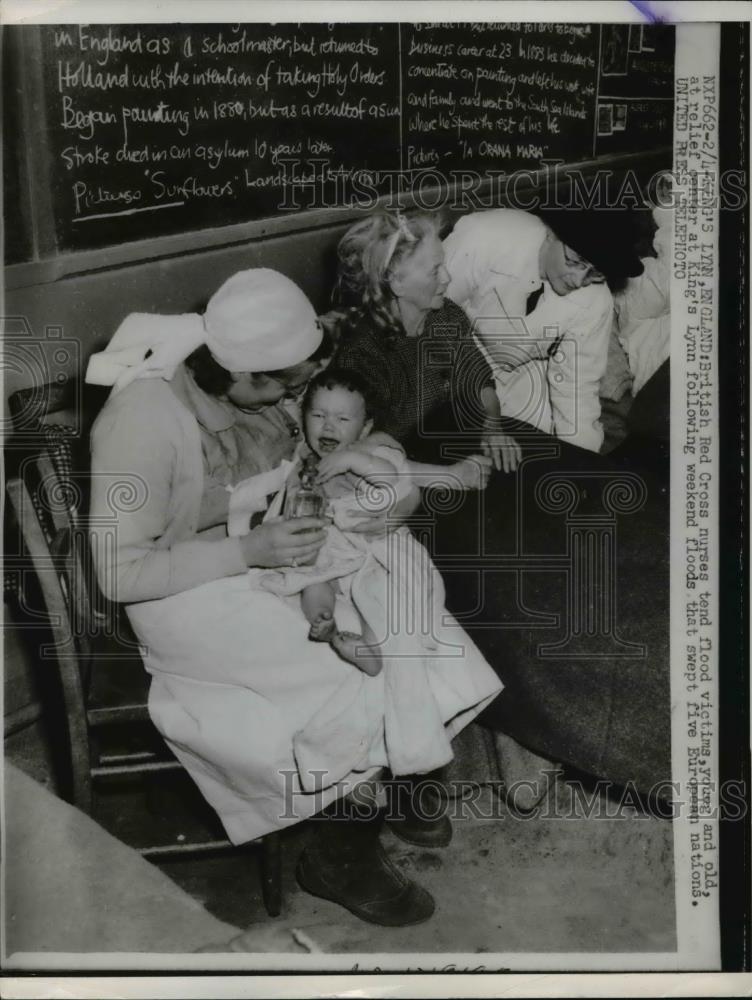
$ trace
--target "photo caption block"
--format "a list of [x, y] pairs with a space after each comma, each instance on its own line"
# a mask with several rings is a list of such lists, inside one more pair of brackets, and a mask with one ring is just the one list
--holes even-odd
[[671, 294], [672, 338], [671, 381], [672, 446], [671, 453], [671, 626], [673, 779], [678, 792], [674, 828], [676, 869], [677, 933], [680, 950], [695, 968], [715, 969], [720, 965], [718, 887], [718, 694], [717, 671], [718, 576], [718, 190], [718, 59], [720, 35], [719, 25], [682, 25], [677, 27], [674, 152], [674, 233]]

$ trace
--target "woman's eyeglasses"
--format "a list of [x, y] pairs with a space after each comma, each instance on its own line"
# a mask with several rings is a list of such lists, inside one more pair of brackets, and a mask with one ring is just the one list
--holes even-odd
[[563, 253], [566, 264], [571, 270], [576, 271], [582, 276], [583, 282], [589, 279], [589, 283], [601, 283], [606, 280], [604, 275], [600, 272], [591, 264], [565, 244], [563, 244]]

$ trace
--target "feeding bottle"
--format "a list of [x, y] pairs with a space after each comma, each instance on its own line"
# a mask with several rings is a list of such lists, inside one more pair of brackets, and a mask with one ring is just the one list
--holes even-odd
[[322, 517], [327, 507], [328, 501], [321, 489], [315, 481], [319, 459], [317, 455], [311, 453], [304, 458], [299, 473], [299, 486], [290, 488], [285, 504], [285, 519], [304, 517]]

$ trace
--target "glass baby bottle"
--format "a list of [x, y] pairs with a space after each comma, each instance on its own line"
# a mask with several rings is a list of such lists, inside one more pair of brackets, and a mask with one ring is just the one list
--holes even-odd
[[285, 504], [284, 517], [288, 519], [311, 516], [316, 517], [323, 517], [327, 507], [327, 499], [315, 481], [318, 467], [318, 456], [313, 453], [304, 458], [299, 473], [299, 484], [289, 489]]

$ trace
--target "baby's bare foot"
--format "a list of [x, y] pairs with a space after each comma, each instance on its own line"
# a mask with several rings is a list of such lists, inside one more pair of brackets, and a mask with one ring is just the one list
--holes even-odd
[[320, 614], [311, 624], [308, 636], [309, 640], [320, 642], [331, 642], [336, 634], [337, 629], [331, 612], [325, 611]]
[[331, 644], [340, 657], [349, 662], [368, 675], [375, 676], [381, 672], [383, 664], [379, 645], [365, 645], [363, 636], [350, 632], [339, 631], [331, 638]]

